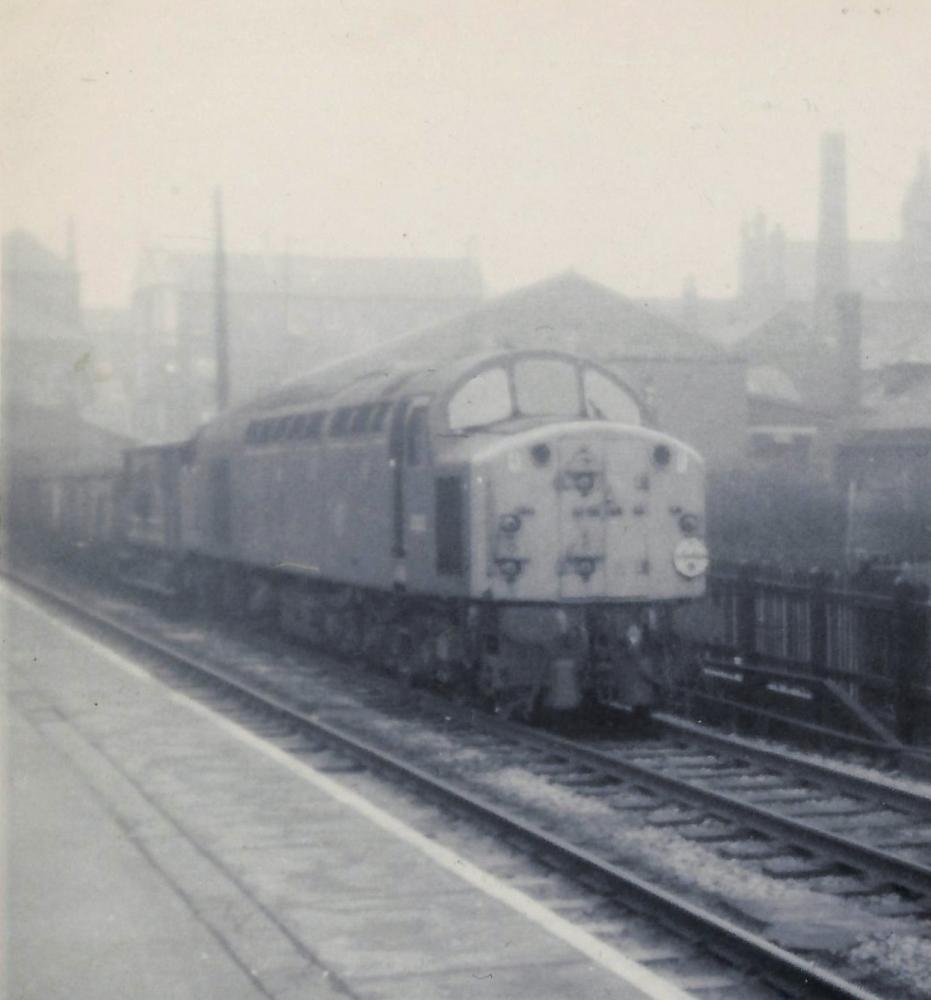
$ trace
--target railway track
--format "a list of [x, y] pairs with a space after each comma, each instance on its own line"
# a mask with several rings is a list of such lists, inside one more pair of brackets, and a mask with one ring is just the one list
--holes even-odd
[[[761, 933], [753, 933], [686, 894], [663, 885], [618, 862], [604, 846], [596, 832], [583, 844], [559, 825], [555, 817], [535, 815], [498, 791], [492, 794], [438, 766], [423, 767], [423, 754], [400, 741], [387, 748], [381, 732], [352, 707], [327, 704], [318, 711], [296, 708], [294, 699], [264, 679], [259, 681], [204, 659], [36, 584], [25, 584], [33, 593], [143, 655], [207, 699], [270, 738], [297, 732], [310, 748], [323, 746], [414, 789], [417, 793], [517, 845], [549, 867], [571, 875], [600, 894], [673, 927], [686, 942], [724, 960], [741, 976], [764, 981], [794, 996], [864, 998], [879, 995], [810, 957], [811, 949], [785, 947]], [[922, 866], [882, 853], [882, 865], [850, 841], [813, 826], [780, 818], [771, 810], [702, 786], [688, 769], [703, 763], [714, 772], [708, 748], [696, 735], [675, 737], [673, 755], [669, 742], [592, 746], [437, 704], [427, 697], [427, 712], [440, 707], [446, 738], [458, 740], [468, 730], [480, 737], [485, 755], [504, 754], [511, 766], [521, 765], [576, 793], [593, 796], [620, 815], [625, 807], [688, 836], [691, 831], [700, 843], [734, 846], [742, 842], [768, 845], [756, 860], [804, 856], [810, 873], [844, 864], [859, 873], [861, 894], [928, 876]], [[763, 764], [727, 764], [722, 750], [717, 774], [741, 777]], [[911, 897], [911, 915], [921, 914], [925, 881], [920, 892], [901, 886]], [[675, 763], [649, 768], [643, 758], [651, 756]], [[799, 864], [786, 876], [796, 878], [807, 866]]]
[[639, 745], [619, 741], [599, 746], [567, 741], [548, 733], [522, 732], [523, 745], [531, 744], [578, 772], [608, 779], [614, 796], [626, 786], [649, 790], [659, 804], [678, 809], [664, 824], [689, 831], [702, 843], [726, 843], [730, 857], [739, 857], [744, 843], [771, 876], [800, 878], [842, 874], [863, 883], [848, 890], [849, 895], [898, 893], [910, 901], [899, 909], [923, 917], [931, 913], [931, 798], [777, 753], [722, 740], [704, 739], [701, 734], [681, 730], [679, 735]]

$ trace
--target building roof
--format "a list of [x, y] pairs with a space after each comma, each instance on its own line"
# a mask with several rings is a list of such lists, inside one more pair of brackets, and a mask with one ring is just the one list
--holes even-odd
[[[227, 290], [233, 294], [288, 294], [297, 297], [355, 299], [378, 298], [479, 300], [484, 292], [480, 267], [473, 259], [459, 258], [332, 258], [287, 254], [228, 254], [225, 260]], [[186, 291], [210, 294], [214, 287], [215, 263], [212, 254], [188, 254], [149, 249], [142, 257], [137, 287], [157, 285], [178, 285]]]
[[734, 351], [751, 360], [763, 359], [786, 354], [805, 353], [824, 346], [828, 342], [822, 337], [819, 341], [810, 323], [811, 307], [799, 304], [789, 304], [767, 316], [748, 328], [743, 337], [732, 346]]
[[783, 371], [775, 366], [767, 365], [758, 365], [747, 368], [746, 382], [748, 396], [791, 404], [801, 405], [802, 401], [800, 392], [791, 378]]
[[923, 430], [931, 431], [931, 367], [923, 377], [916, 379], [903, 391], [897, 394], [872, 399], [871, 411], [862, 415], [851, 427], [852, 436], [883, 434], [893, 432]]
[[761, 427], [822, 426], [830, 420], [829, 416], [821, 411], [792, 402], [764, 396], [749, 396], [748, 401], [748, 427], [750, 431]]
[[516, 348], [547, 348], [572, 351], [604, 362], [640, 359], [729, 360], [725, 350], [600, 284], [571, 271], [496, 298], [467, 313], [388, 343], [384, 349], [402, 357], [416, 357], [451, 358], [492, 350]]
[[22, 403], [8, 408], [4, 414], [5, 446], [14, 474], [34, 475], [87, 472], [119, 468], [121, 451], [133, 443], [130, 438], [84, 420], [73, 410], [62, 407], [51, 407]]
[[58, 342], [74, 350], [82, 338], [79, 291], [79, 276], [72, 261], [52, 253], [29, 233], [18, 230], [4, 235], [2, 242], [2, 275], [3, 297], [2, 328], [4, 341]]
[[925, 300], [885, 301], [879, 302], [864, 299], [862, 306], [863, 340], [862, 360], [864, 369], [880, 368], [900, 362], [924, 363], [931, 362], [931, 301]]
[[15, 230], [4, 234], [2, 241], [2, 269], [5, 274], [56, 275], [72, 275], [75, 271], [73, 263], [55, 254], [44, 246], [28, 232], [21, 230]]

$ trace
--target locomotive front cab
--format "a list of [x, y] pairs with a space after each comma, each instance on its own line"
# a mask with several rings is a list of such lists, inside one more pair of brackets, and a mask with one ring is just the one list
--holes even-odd
[[652, 702], [650, 637], [661, 632], [658, 612], [678, 601], [703, 596], [708, 557], [704, 542], [704, 472], [702, 459], [688, 445], [643, 425], [643, 409], [634, 393], [608, 371], [583, 359], [549, 352], [521, 352], [474, 372], [453, 390], [448, 401], [449, 434], [469, 439], [470, 594], [485, 603], [492, 642], [482, 653], [489, 686], [556, 709], [574, 708], [587, 698], [644, 706]]
[[707, 556], [702, 539], [704, 524], [704, 474], [702, 460], [691, 447], [643, 425], [643, 408], [634, 393], [610, 372], [585, 360], [552, 352], [522, 352], [470, 374], [449, 396], [447, 412], [450, 433], [471, 436], [470, 481], [473, 594], [506, 601], [619, 601], [689, 598], [702, 596]]

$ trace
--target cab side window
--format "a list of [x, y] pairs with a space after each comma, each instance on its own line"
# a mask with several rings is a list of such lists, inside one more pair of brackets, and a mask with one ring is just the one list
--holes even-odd
[[413, 408], [408, 418], [406, 432], [406, 457], [408, 466], [417, 466], [425, 464], [427, 460], [427, 441], [428, 435], [427, 406], [421, 405]]

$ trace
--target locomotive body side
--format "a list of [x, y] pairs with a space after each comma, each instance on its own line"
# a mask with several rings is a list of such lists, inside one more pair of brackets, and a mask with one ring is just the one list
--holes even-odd
[[639, 401], [613, 374], [590, 361], [556, 351], [512, 351], [442, 366], [402, 365], [322, 373], [215, 420], [188, 443], [130, 450], [118, 481], [116, 534], [123, 578], [239, 615], [253, 616], [351, 655], [374, 656], [404, 676], [474, 687], [503, 712], [528, 715], [540, 708], [573, 709], [591, 702], [620, 701], [635, 707], [652, 703], [655, 674], [667, 644], [669, 609], [704, 594], [704, 473], [702, 460], [690, 447], [644, 425]]

